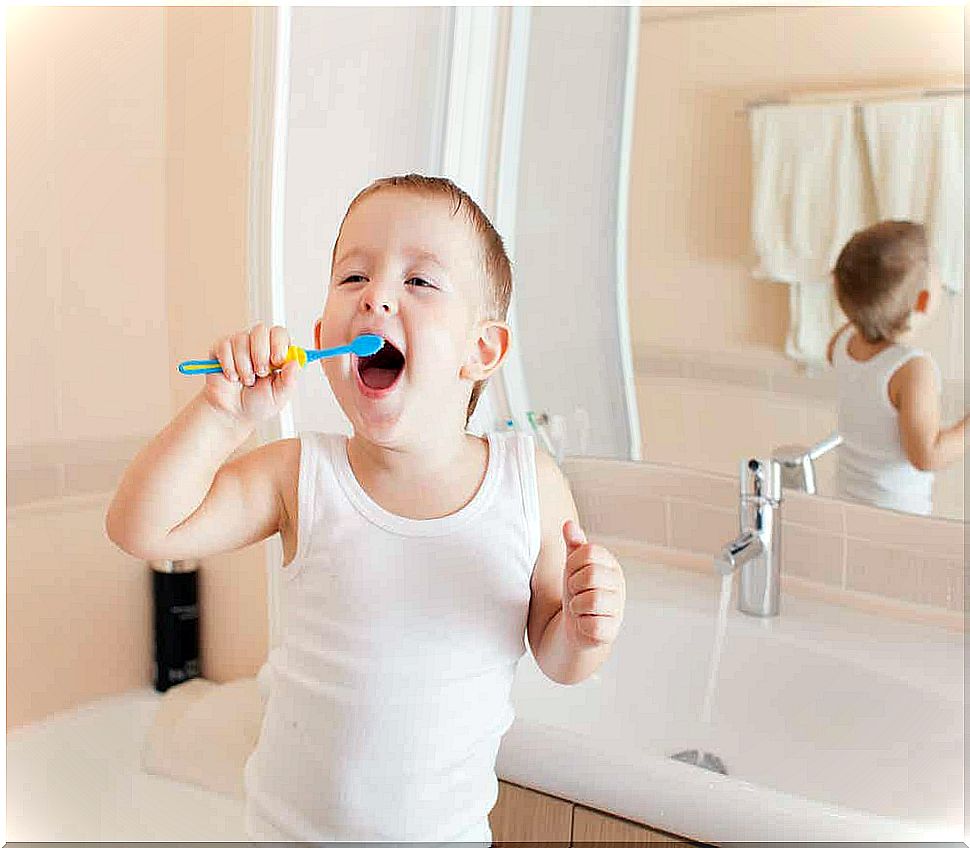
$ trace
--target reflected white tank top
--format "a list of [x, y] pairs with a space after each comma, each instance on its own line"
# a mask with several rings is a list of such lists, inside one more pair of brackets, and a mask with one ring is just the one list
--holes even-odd
[[358, 482], [348, 460], [346, 435], [309, 432], [300, 433], [298, 548], [294, 560], [281, 571], [281, 645], [269, 654], [270, 691], [259, 740], [245, 767], [246, 820], [250, 838], [277, 841], [492, 841], [487, 817], [497, 798], [496, 757], [501, 738], [514, 720], [510, 692], [517, 661], [523, 656], [532, 572], [540, 542], [534, 439], [529, 433], [488, 433], [488, 464], [483, 482], [471, 501], [456, 514], [420, 521], [389, 513], [370, 498]]
[[[844, 442], [837, 450], [837, 485], [840, 496], [881, 507], [920, 514], [931, 514], [934, 473], [919, 470], [909, 462], [901, 443], [898, 412], [889, 399], [888, 384], [894, 373], [913, 357], [931, 355], [919, 349], [897, 344], [888, 347], [864, 362], [854, 360], [847, 352], [848, 340], [855, 330], [848, 328], [840, 334], [834, 346], [832, 359], [838, 386], [838, 426]], [[939, 369], [930, 356], [936, 373], [938, 390], [941, 383]]]

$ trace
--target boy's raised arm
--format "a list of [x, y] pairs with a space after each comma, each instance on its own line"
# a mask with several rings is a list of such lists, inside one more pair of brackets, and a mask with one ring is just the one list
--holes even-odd
[[203, 409], [199, 395], [136, 457], [123, 476], [106, 516], [106, 528], [109, 538], [128, 553], [141, 559], [180, 559], [195, 558], [236, 549], [267, 538], [279, 529], [281, 518], [281, 485], [276, 472], [289, 465], [286, 455], [295, 439], [262, 446], [226, 463], [226, 459], [249, 437], [249, 431], [235, 429]]
[[951, 427], [940, 427], [940, 401], [932, 363], [926, 357], [918, 356], [904, 364], [893, 376], [890, 382], [890, 399], [898, 409], [901, 444], [910, 462], [918, 469], [926, 471], [940, 469], [958, 460], [965, 450], [967, 416]]
[[296, 361], [273, 375], [269, 364], [282, 365], [290, 339], [283, 328], [273, 328], [272, 347], [269, 330], [259, 324], [252, 330], [215, 344], [211, 354], [223, 365], [225, 373], [206, 375], [206, 386], [135, 458], [124, 473], [107, 512], [105, 526], [109, 538], [127, 553], [142, 559], [179, 559], [199, 557], [242, 547], [265, 538], [277, 531], [283, 518], [282, 475], [291, 472], [300, 449], [293, 439], [263, 446], [227, 463], [227, 459], [249, 437], [258, 423], [276, 413], [285, 404], [295, 383]]

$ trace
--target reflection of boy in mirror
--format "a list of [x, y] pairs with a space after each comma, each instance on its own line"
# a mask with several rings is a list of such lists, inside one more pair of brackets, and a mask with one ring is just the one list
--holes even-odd
[[855, 234], [840, 252], [833, 274], [837, 300], [849, 320], [829, 341], [827, 356], [837, 375], [839, 431], [845, 440], [838, 453], [838, 494], [887, 508], [922, 514], [931, 513], [933, 472], [958, 460], [964, 452], [967, 416], [951, 427], [941, 427], [940, 372], [930, 353], [909, 345], [916, 328], [935, 311], [941, 285], [930, 265], [924, 226], [906, 221], [882, 221]]

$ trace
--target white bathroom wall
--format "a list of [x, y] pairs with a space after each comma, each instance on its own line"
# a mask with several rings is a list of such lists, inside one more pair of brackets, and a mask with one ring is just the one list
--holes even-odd
[[[290, 23], [289, 95], [286, 116], [285, 174], [282, 204], [282, 287], [286, 323], [297, 343], [312, 347], [312, 326], [324, 307], [332, 248], [342, 216], [355, 194], [377, 177], [414, 172], [450, 176], [476, 196], [476, 187], [446, 171], [445, 152], [454, 10], [445, 7], [373, 8], [294, 7]], [[350, 433], [350, 427], [321, 371], [315, 371], [308, 380], [301, 381], [292, 404], [293, 427]], [[489, 419], [491, 385], [483, 395], [471, 426]]]
[[[586, 408], [591, 426], [586, 455], [629, 459], [637, 447], [635, 400], [627, 390], [626, 314], [619, 314], [618, 299], [623, 264], [617, 262], [621, 189], [625, 187], [622, 164], [626, 86], [631, 48], [629, 9], [623, 7], [533, 7], [531, 17], [516, 217], [515, 278], [520, 349], [533, 410], [566, 415], [568, 427], [577, 407]], [[570, 433], [567, 453], [576, 453], [577, 442]]]

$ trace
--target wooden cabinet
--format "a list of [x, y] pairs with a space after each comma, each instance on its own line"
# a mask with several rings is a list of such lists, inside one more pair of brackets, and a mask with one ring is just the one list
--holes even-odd
[[669, 845], [693, 846], [697, 844], [657, 830], [610, 815], [578, 805], [574, 805], [572, 845], [588, 842], [626, 842], [634, 844]]
[[499, 781], [499, 792], [497, 801], [489, 817], [494, 843], [539, 842], [551, 842], [566, 846], [570, 844], [573, 803], [504, 781]]
[[679, 837], [585, 807], [557, 797], [500, 780], [498, 799], [489, 817], [495, 846], [500, 846], [523, 842], [541, 842], [562, 846], [578, 845], [601, 842], [626, 842], [637, 844], [694, 846], [699, 844]]

